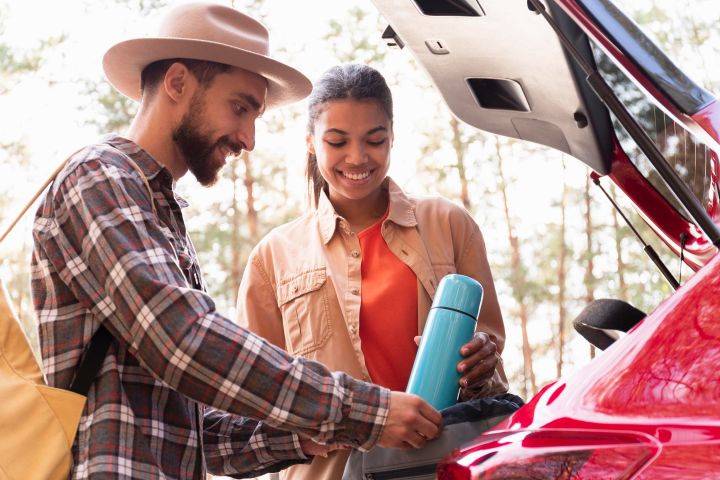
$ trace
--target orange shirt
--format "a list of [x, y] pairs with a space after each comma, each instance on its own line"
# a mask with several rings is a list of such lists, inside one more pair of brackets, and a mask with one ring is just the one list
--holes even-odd
[[358, 235], [362, 257], [361, 270], [361, 301], [359, 321], [361, 345], [368, 371], [373, 382], [393, 390], [405, 391], [417, 350], [413, 339], [417, 334], [418, 296], [416, 275], [410, 268], [391, 252], [381, 234], [382, 223], [387, 217], [387, 212], [378, 222], [362, 231]]

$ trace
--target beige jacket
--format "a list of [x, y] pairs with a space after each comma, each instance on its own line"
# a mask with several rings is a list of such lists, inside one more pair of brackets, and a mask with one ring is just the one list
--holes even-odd
[[[238, 300], [238, 323], [295, 355], [301, 355], [325, 363], [331, 370], [342, 370], [357, 378], [370, 381], [360, 344], [359, 325], [361, 285], [361, 258], [359, 241], [344, 219], [335, 212], [325, 193], [320, 196], [318, 208], [291, 222], [274, 229], [252, 251], [242, 279]], [[390, 210], [381, 232], [391, 251], [414, 271], [418, 280], [418, 335], [422, 332], [439, 280], [446, 274], [457, 273], [476, 278], [485, 289], [477, 330], [488, 333], [502, 353], [505, 339], [503, 322], [482, 236], [478, 226], [466, 211], [448, 200], [438, 197], [407, 196], [389, 177], [385, 185], [389, 192]], [[283, 480], [333, 480], [341, 478], [348, 451], [338, 451], [326, 458], [316, 457], [310, 465], [296, 465], [281, 473]], [[495, 375], [478, 392], [463, 392], [481, 395], [507, 392], [507, 382], [500, 358]]]

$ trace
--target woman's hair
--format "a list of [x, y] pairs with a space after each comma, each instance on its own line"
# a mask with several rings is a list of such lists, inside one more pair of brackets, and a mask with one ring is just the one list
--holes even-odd
[[[337, 100], [348, 99], [363, 101], [376, 101], [386, 113], [392, 125], [393, 118], [393, 108], [391, 92], [383, 76], [376, 70], [369, 66], [361, 64], [341, 64], [328, 69], [315, 83], [308, 99], [308, 120], [307, 129], [309, 134], [313, 134], [316, 120], [322, 112], [327, 103]], [[326, 188], [327, 183], [320, 173], [315, 155], [308, 152], [306, 167], [306, 176], [308, 183], [308, 194], [313, 204], [317, 206], [321, 189]]]

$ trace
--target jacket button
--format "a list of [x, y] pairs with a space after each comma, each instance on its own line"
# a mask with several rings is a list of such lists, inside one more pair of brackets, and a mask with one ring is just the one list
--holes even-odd
[[352, 294], [355, 295], [359, 295], [360, 292], [358, 288], [352, 288], [351, 291]]
[[351, 255], [353, 256], [351, 257], [358, 258], [360, 256], [360, 252], [357, 250], [352, 250]]

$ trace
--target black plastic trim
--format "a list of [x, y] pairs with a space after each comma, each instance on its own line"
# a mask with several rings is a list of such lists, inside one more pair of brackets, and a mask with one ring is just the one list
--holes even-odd
[[477, 0], [413, 0], [422, 13], [429, 16], [457, 16], [476, 17], [483, 16], [486, 14]]
[[713, 94], [697, 84], [675, 65], [653, 41], [643, 33], [639, 26], [608, 0], [577, 0], [578, 4], [595, 22], [603, 32], [642, 72], [651, 82], [671, 100], [679, 110], [688, 115], [693, 115], [715, 100]]

